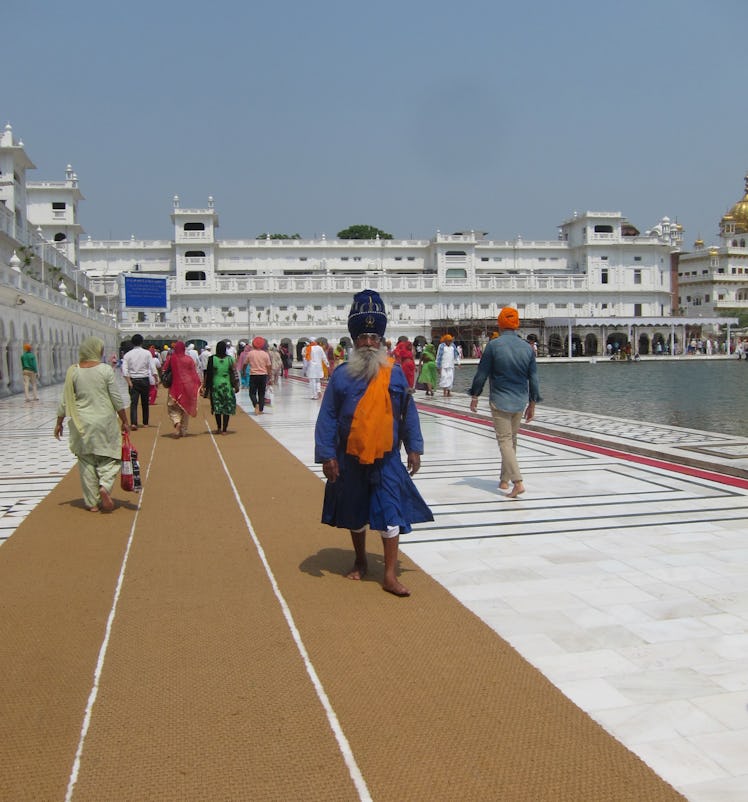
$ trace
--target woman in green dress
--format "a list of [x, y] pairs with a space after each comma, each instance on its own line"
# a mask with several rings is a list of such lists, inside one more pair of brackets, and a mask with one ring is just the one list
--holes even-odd
[[54, 436], [61, 439], [65, 417], [69, 418], [69, 449], [77, 456], [85, 505], [91, 512], [110, 511], [115, 507], [110, 493], [121, 469], [122, 433], [129, 431], [124, 403], [116, 385], [116, 379], [112, 367], [102, 362], [104, 342], [97, 337], [89, 337], [79, 346], [79, 362], [68, 369], [58, 410]]
[[211, 399], [211, 412], [215, 415], [216, 427], [215, 434], [227, 433], [229, 417], [236, 414], [236, 399], [231, 378], [234, 360], [226, 354], [227, 346], [226, 341], [220, 341], [216, 347], [216, 353], [209, 358], [205, 376], [205, 388]]
[[420, 362], [421, 367], [417, 382], [426, 385], [426, 395], [434, 396], [434, 388], [438, 381], [438, 375], [436, 367], [436, 350], [433, 344], [427, 343], [422, 352]]

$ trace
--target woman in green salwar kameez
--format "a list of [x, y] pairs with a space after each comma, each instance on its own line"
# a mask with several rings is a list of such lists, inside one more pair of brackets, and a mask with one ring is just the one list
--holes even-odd
[[91, 512], [110, 511], [114, 508], [111, 492], [121, 467], [122, 433], [129, 431], [125, 410], [125, 405], [117, 388], [113, 369], [108, 365], [101, 362], [105, 345], [99, 338], [89, 337], [81, 343], [79, 350], [79, 362], [68, 369], [58, 411], [54, 435], [59, 440], [62, 435], [64, 418], [69, 417], [69, 449], [77, 456], [85, 505]]
[[426, 395], [434, 395], [434, 388], [438, 382], [438, 375], [436, 367], [436, 350], [432, 343], [427, 343], [424, 348], [421, 355], [421, 369], [418, 377], [417, 382], [426, 385]]

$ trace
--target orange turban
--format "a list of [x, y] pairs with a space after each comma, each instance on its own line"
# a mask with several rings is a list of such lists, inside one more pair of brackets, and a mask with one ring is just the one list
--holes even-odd
[[499, 314], [498, 319], [498, 326], [502, 329], [519, 329], [519, 316], [517, 310], [511, 307], [504, 307]]

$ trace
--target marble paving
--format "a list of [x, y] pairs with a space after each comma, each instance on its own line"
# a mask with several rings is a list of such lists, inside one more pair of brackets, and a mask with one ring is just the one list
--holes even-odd
[[[748, 481], [716, 481], [687, 470], [648, 465], [573, 445], [520, 435], [520, 459], [528, 492], [517, 500], [508, 500], [497, 490], [499, 453], [488, 419], [467, 416], [467, 398], [427, 404], [419, 392], [417, 399], [427, 449], [416, 482], [435, 513], [435, 521], [400, 539], [404, 552], [543, 672], [562, 691], [693, 802], [731, 802], [748, 798]], [[59, 388], [42, 388], [39, 402], [28, 404], [20, 396], [0, 400], [0, 544], [75, 463], [65, 444], [52, 437]], [[740, 439], [631, 422], [630, 430], [621, 421], [543, 408], [537, 419], [546, 431], [556, 418], [563, 433], [607, 432], [618, 450], [626, 439], [689, 448], [721, 452]], [[308, 399], [304, 381], [286, 380], [265, 415], [253, 419], [320, 477], [320, 467], [313, 464], [313, 429], [319, 403]], [[239, 402], [251, 414], [245, 390]]]
[[[519, 500], [508, 500], [498, 490], [499, 451], [489, 421], [468, 418], [466, 398], [428, 404], [417, 394], [426, 449], [416, 483], [435, 513], [435, 520], [400, 538], [403, 551], [536, 666], [561, 690], [693, 802], [725, 802], [748, 799], [748, 584], [748, 482], [724, 483], [606, 455], [568, 445], [520, 437], [520, 455], [527, 491]], [[256, 421], [320, 476], [320, 467], [313, 464], [312, 430], [318, 407], [301, 382], [290, 380], [276, 397], [275, 405]], [[642, 424], [630, 439], [698, 445], [736, 438]], [[556, 410], [542, 410], [546, 428], [557, 414], [569, 431], [586, 432], [587, 417]], [[605, 431], [598, 415], [592, 420]], [[244, 392], [242, 404], [251, 412]]]

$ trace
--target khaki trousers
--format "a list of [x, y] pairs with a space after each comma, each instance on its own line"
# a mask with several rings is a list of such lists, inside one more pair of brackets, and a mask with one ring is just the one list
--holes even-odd
[[501, 463], [500, 482], [522, 482], [522, 477], [516, 455], [517, 443], [517, 437], [523, 412], [511, 413], [500, 410], [491, 405], [491, 409], [496, 437], [501, 455]]
[[[37, 379], [37, 374], [31, 370], [23, 369], [22, 373], [24, 386], [25, 398], [28, 400], [38, 400]], [[31, 392], [33, 392], [33, 399], [31, 393]]]

